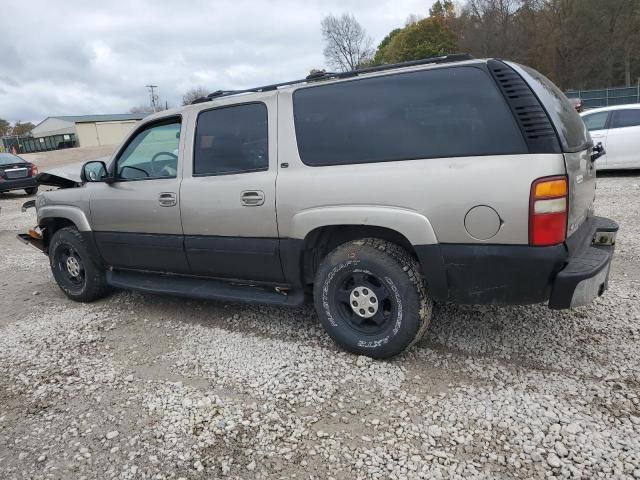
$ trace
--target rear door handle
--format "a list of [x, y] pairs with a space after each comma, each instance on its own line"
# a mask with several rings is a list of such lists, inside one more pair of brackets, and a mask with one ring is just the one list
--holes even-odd
[[163, 192], [159, 194], [159, 202], [160, 206], [165, 207], [171, 207], [176, 205], [177, 203], [177, 197], [176, 193], [170, 192]]
[[265, 197], [264, 192], [255, 190], [257, 191], [243, 191], [241, 194], [241, 201], [243, 206], [259, 206], [263, 205], [265, 201]]

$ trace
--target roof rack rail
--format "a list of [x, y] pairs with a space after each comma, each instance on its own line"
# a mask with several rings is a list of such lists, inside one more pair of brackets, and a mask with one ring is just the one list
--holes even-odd
[[211, 93], [205, 97], [194, 100], [192, 104], [200, 103], [210, 101], [215, 98], [253, 92], [264, 92], [278, 89], [278, 88], [302, 83], [313, 82], [320, 80], [349, 78], [363, 74], [429, 64], [436, 64], [462, 61], [475, 59], [469, 54], [460, 53], [428, 58], [417, 60], [358, 69], [351, 71], [335, 73], [336, 72], [320, 72], [309, 75], [303, 79], [300, 79], [246, 89], [240, 90], [230, 90], [226, 91], [220, 90]]

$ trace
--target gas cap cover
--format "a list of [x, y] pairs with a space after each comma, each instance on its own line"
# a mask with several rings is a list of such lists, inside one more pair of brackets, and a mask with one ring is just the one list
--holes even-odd
[[502, 224], [502, 220], [497, 212], [491, 207], [484, 205], [479, 205], [470, 209], [466, 214], [464, 222], [465, 228], [468, 234], [475, 239], [480, 240], [487, 240], [495, 236], [498, 232]]

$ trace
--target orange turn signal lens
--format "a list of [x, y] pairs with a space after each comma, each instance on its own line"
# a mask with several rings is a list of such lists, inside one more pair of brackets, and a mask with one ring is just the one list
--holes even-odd
[[28, 231], [29, 236], [34, 239], [38, 240], [42, 240], [42, 233], [38, 226], [33, 228], [30, 228]]
[[566, 196], [568, 191], [566, 179], [556, 179], [552, 180], [540, 182], [535, 185], [535, 193], [534, 191], [535, 198], [542, 198], [559, 197]]

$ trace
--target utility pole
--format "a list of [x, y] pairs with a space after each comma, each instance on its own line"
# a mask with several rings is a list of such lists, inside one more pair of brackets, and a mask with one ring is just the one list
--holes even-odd
[[150, 99], [150, 105], [153, 111], [153, 112], [157, 112], [159, 110], [158, 105], [159, 98], [157, 94], [155, 93], [155, 89], [159, 87], [158, 86], [149, 84], [144, 86], [149, 89]]

